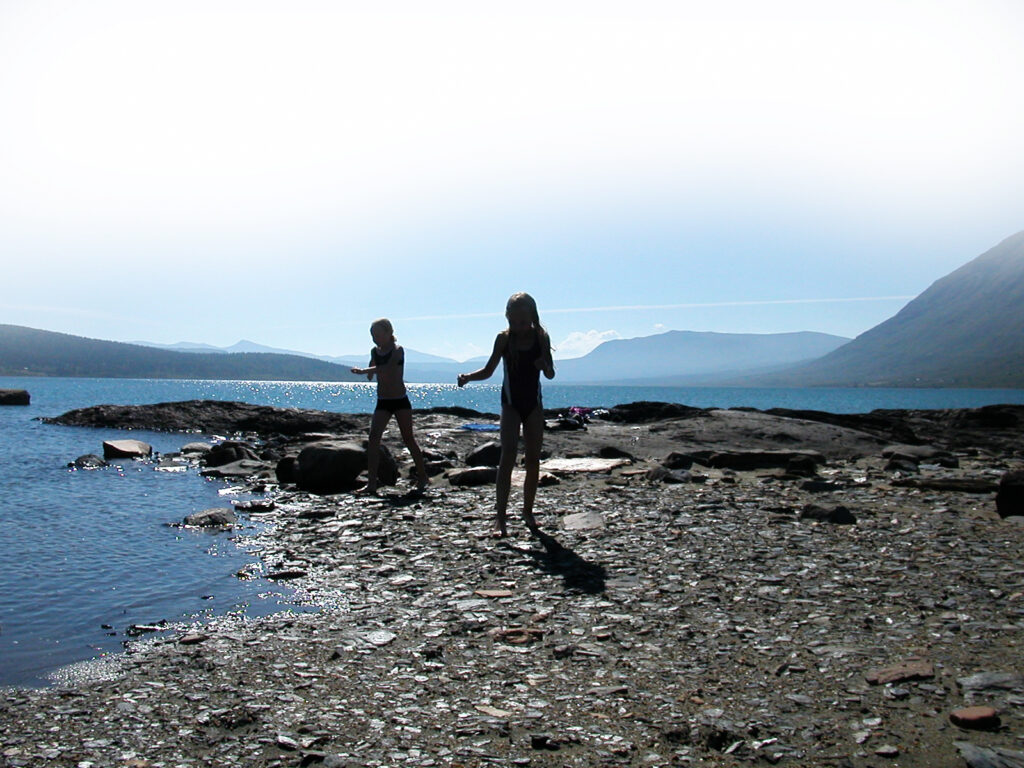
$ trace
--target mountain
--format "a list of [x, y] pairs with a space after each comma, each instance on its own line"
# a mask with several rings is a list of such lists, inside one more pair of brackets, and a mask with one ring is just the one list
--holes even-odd
[[814, 362], [747, 382], [751, 384], [793, 386], [892, 386], [1024, 388], [1024, 230], [1012, 236], [935, 283], [893, 317], [857, 337], [852, 342]]
[[[154, 348], [192, 353], [199, 352], [234, 353], [262, 353], [291, 355], [315, 359], [350, 367], [367, 365], [372, 342], [368, 342], [366, 353], [337, 356], [316, 355], [312, 353], [271, 347], [243, 339], [228, 347], [218, 347], [204, 343], [180, 342], [173, 344], [164, 344], [142, 341], [130, 342], [137, 345]], [[452, 359], [406, 348], [406, 360], [411, 363], [452, 364], [456, 362]]]
[[814, 360], [848, 343], [847, 338], [822, 333], [806, 332], [771, 334], [743, 334], [679, 331], [671, 331], [651, 336], [606, 341], [583, 357], [556, 362], [558, 383], [619, 383], [637, 385], [677, 385], [713, 383], [722, 377], [781, 368], [798, 362]]
[[272, 380], [301, 381], [352, 381], [360, 380], [345, 367], [322, 361], [294, 355], [266, 353], [182, 352], [119, 342], [105, 341], [11, 325], [0, 325], [0, 375], [32, 375], [82, 377]]

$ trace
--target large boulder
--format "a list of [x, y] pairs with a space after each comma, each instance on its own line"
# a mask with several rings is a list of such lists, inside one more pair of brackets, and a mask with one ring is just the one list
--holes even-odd
[[30, 404], [30, 395], [26, 390], [14, 389], [0, 389], [0, 405], [19, 405], [26, 406]]
[[1000, 482], [996, 497], [996, 503], [998, 514], [1003, 518], [1011, 516], [1024, 516], [1024, 471], [1009, 472], [1003, 476]]
[[355, 443], [330, 441], [318, 443], [307, 446], [300, 452], [295, 462], [294, 471], [295, 482], [301, 489], [320, 494], [335, 493], [356, 487], [359, 475], [364, 471], [367, 465], [365, 448]]
[[123, 440], [103, 441], [103, 454], [105, 459], [120, 458], [141, 458], [151, 456], [153, 451], [152, 446], [144, 442], [133, 439], [127, 439]]
[[203, 457], [203, 463], [208, 467], [217, 467], [245, 460], [259, 460], [259, 456], [250, 444], [237, 441], [226, 441], [212, 447]]
[[496, 466], [499, 464], [501, 455], [501, 446], [499, 442], [495, 441], [491, 441], [482, 444], [470, 451], [466, 456], [465, 462], [469, 467]]

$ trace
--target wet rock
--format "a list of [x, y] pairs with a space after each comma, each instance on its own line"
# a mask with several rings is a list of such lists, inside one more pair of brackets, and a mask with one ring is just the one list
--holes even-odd
[[1013, 516], [1024, 516], [1024, 471], [1007, 472], [1001, 479], [997, 490], [996, 503], [998, 514], [1003, 518]]
[[466, 455], [465, 462], [467, 466], [474, 467], [487, 466], [494, 467], [499, 465], [501, 454], [501, 446], [499, 442], [495, 441], [491, 441], [482, 444], [473, 449]]
[[617, 406], [607, 410], [602, 417], [605, 420], [613, 422], [631, 424], [646, 423], [668, 419], [687, 418], [699, 415], [707, 412], [702, 409], [671, 403], [641, 401]]
[[212, 447], [204, 454], [203, 463], [208, 467], [217, 467], [238, 462], [244, 460], [257, 461], [261, 458], [250, 444], [237, 441], [226, 441]]
[[445, 475], [451, 485], [464, 487], [486, 485], [495, 483], [497, 479], [497, 467], [475, 467], [463, 468], [451, 470]]
[[803, 520], [812, 520], [839, 525], [851, 525], [856, 524], [857, 520], [856, 516], [845, 506], [837, 506], [829, 508], [824, 507], [813, 504], [806, 504], [800, 513], [799, 518]]
[[276, 509], [276, 501], [272, 498], [265, 498], [261, 499], [255, 499], [233, 502], [234, 508], [238, 511], [243, 511], [249, 513], [265, 513], [270, 512]]
[[264, 473], [269, 473], [273, 468], [271, 464], [257, 460], [244, 459], [230, 463], [202, 469], [199, 474], [205, 477], [235, 479], [242, 479], [255, 476]]
[[301, 489], [320, 494], [328, 494], [351, 489], [356, 487], [359, 475], [366, 469], [366, 452], [359, 444], [345, 442], [324, 442], [305, 447], [298, 455], [295, 468], [295, 482]]
[[138, 440], [131, 439], [103, 441], [103, 454], [105, 459], [122, 458], [143, 458], [152, 455], [153, 450], [151, 445]]
[[0, 406], [26, 406], [30, 404], [30, 395], [27, 390], [19, 389], [0, 389]]
[[229, 508], [212, 508], [190, 514], [184, 518], [183, 524], [187, 526], [198, 527], [226, 527], [231, 526], [237, 522], [237, 516], [233, 510]]
[[210, 452], [213, 447], [211, 444], [202, 442], [190, 442], [181, 447], [180, 452], [182, 455], [195, 456], [202, 456]]
[[996, 710], [989, 706], [973, 706], [953, 711], [950, 715], [950, 721], [962, 728], [974, 730], [996, 730], [1000, 725], [1000, 719]]
[[107, 466], [107, 462], [101, 457], [94, 454], [87, 454], [77, 458], [69, 466], [80, 469], [94, 469]]

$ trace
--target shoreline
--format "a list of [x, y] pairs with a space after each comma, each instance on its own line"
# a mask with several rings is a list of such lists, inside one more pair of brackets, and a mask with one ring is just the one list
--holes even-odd
[[[1018, 563], [1024, 524], [996, 514], [992, 492], [1002, 474], [1024, 466], [1019, 440], [1022, 408], [854, 417], [831, 415], [836, 423], [761, 412], [628, 406], [582, 430], [550, 430], [544, 442], [551, 459], [629, 457], [626, 464], [600, 472], [557, 471], [538, 494], [538, 521], [551, 540], [529, 540], [514, 514], [508, 543], [475, 537], [490, 524], [494, 486], [452, 486], [438, 474], [426, 499], [405, 493], [408, 481], [371, 500], [344, 493], [320, 496], [292, 488], [273, 492], [275, 509], [257, 514], [275, 529], [255, 536], [265, 566], [323, 603], [322, 612], [240, 620], [231, 616], [129, 647], [122, 676], [72, 687], [5, 691], [0, 699], [0, 758], [14, 764], [138, 761], [152, 765], [201, 760], [221, 765], [400, 765], [508, 763], [530, 765], [816, 764], [961, 766], [956, 740], [987, 748], [1024, 749], [1024, 677], [997, 686], [961, 682], [981, 673], [1024, 674], [1019, 661], [1024, 632], [1024, 580]], [[468, 414], [416, 413], [420, 444], [459, 468], [471, 448], [494, 436], [458, 429]], [[969, 704], [991, 704], [1001, 711], [1001, 729], [969, 732], [949, 723], [950, 711]], [[904, 429], [937, 454], [893, 470], [881, 451]], [[931, 672], [873, 686], [866, 677], [916, 655], [924, 658]], [[929, 482], [981, 479], [973, 494]], [[60, 737], [31, 730], [39, 715], [60, 726]], [[821, 456], [799, 474], [792, 453]], [[366, 417], [351, 416], [350, 438], [364, 435]], [[831, 514], [844, 506], [856, 521], [847, 525]]]

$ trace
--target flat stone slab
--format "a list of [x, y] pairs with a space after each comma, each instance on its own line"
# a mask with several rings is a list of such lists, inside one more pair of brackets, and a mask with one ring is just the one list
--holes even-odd
[[558, 459], [550, 459], [539, 465], [542, 470], [555, 473], [606, 473], [616, 468], [627, 465], [631, 462], [627, 459], [621, 458], [562, 458]]
[[908, 660], [888, 667], [872, 670], [865, 676], [868, 683], [875, 685], [884, 685], [889, 683], [929, 679], [934, 677], [934, 668], [931, 662], [921, 659], [908, 659]]
[[562, 519], [562, 525], [567, 530], [590, 530], [603, 528], [605, 524], [603, 517], [599, 512], [583, 512], [564, 516]]
[[953, 711], [950, 715], [951, 722], [962, 728], [976, 730], [996, 730], [1001, 724], [997, 710], [990, 706], [973, 706]]

